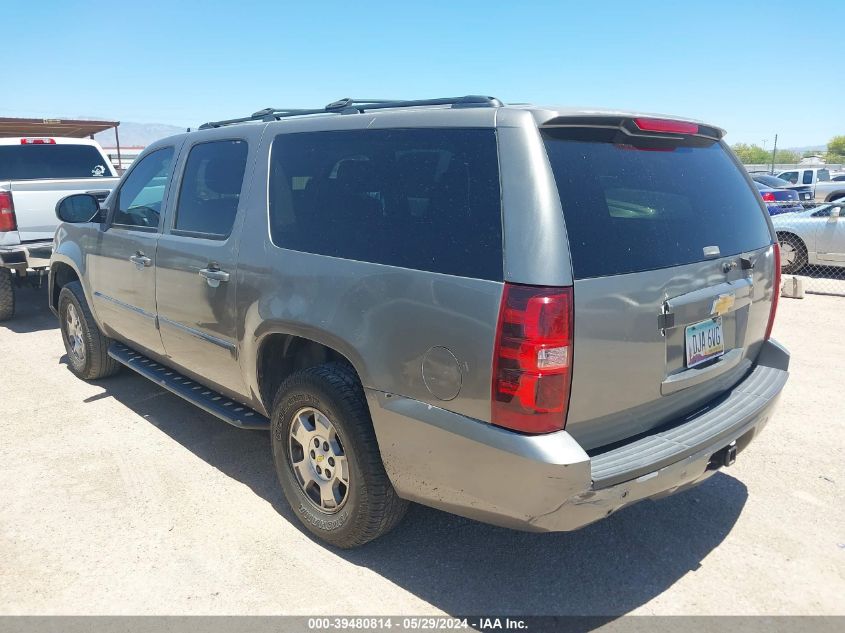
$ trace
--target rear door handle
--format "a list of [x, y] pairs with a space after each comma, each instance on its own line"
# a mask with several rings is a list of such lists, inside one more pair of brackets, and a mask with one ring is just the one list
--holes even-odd
[[134, 263], [139, 270], [152, 265], [152, 261], [149, 257], [145, 256], [143, 252], [138, 251], [133, 255], [128, 258], [133, 263]]
[[230, 278], [230, 273], [227, 272], [215, 267], [210, 267], [199, 270], [199, 275], [207, 280], [209, 287], [215, 287], [219, 286], [220, 282], [228, 282]]

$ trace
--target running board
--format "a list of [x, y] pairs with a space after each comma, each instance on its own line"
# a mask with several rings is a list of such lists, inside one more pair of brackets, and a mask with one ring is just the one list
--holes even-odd
[[228, 423], [241, 429], [269, 430], [270, 424], [268, 419], [245, 405], [238, 403], [215, 391], [208, 388], [141, 354], [121, 343], [114, 343], [109, 347], [108, 354], [115, 360], [164, 388]]

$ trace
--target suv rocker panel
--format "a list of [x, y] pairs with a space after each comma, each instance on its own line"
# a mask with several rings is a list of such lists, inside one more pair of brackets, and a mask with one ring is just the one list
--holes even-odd
[[145, 356], [121, 343], [113, 343], [108, 350], [109, 356], [162, 387], [226, 422], [239, 428], [258, 430], [269, 430], [270, 424], [268, 419], [245, 405], [236, 402], [217, 392], [212, 390]]

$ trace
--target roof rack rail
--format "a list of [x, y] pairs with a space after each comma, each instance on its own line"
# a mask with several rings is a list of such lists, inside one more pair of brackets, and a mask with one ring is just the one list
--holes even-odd
[[265, 108], [245, 117], [204, 123], [199, 128], [200, 130], [220, 127], [252, 121], [272, 121], [289, 117], [322, 114], [350, 114], [361, 113], [371, 110], [409, 107], [449, 105], [454, 108], [467, 107], [500, 107], [504, 104], [497, 98], [489, 96], [467, 95], [467, 96], [412, 100], [360, 99], [344, 98], [331, 103], [320, 109]]

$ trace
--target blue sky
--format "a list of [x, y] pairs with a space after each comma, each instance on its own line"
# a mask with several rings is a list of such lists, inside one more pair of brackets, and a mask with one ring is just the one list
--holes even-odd
[[782, 147], [824, 143], [835, 134], [845, 134], [845, 88], [840, 31], [845, 21], [845, 3], [841, 0], [742, 2], [679, 0], [675, 2], [505, 1], [332, 2], [225, 2], [184, 0], [129, 2], [6, 0], [3, 11], [3, 82], [0, 116], [88, 116], [192, 126], [208, 120], [244, 115], [267, 106], [320, 106], [341, 97], [419, 98], [465, 94], [492, 94], [506, 101], [617, 107], [686, 115], [726, 127], [729, 142], [771, 142], [776, 132]]

